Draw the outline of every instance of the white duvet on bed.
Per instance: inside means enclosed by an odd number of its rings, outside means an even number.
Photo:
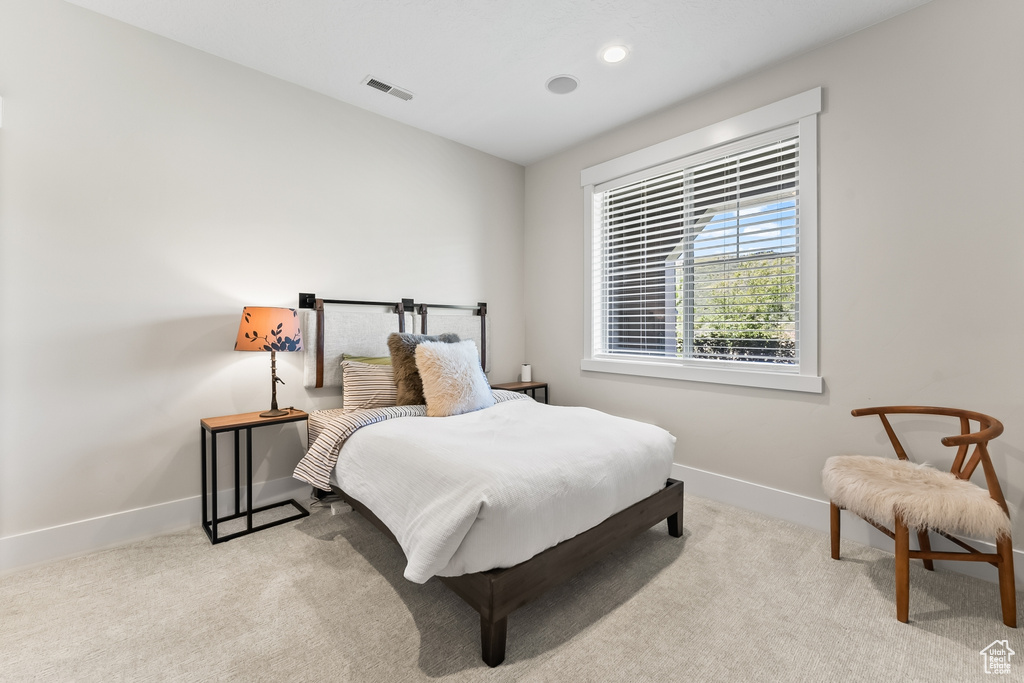
[[[338,486],[372,510],[396,536],[408,560],[405,578],[421,584],[434,575],[448,576],[513,566],[598,524],[611,515],[660,490],[669,476],[676,437],[658,427],[584,408],[543,405],[530,400],[504,402],[476,412],[450,417],[400,417],[363,427],[350,436],[342,447],[334,473]]]

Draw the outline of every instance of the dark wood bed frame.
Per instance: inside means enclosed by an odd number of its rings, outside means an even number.
[[[508,615],[592,564],[620,544],[644,532],[663,520],[667,520],[669,534],[677,538],[683,535],[683,482],[669,479],[662,490],[613,515],[600,524],[521,563],[509,568],[496,569],[453,577],[436,577],[480,614],[482,659],[490,667],[499,666],[505,657]],[[381,520],[362,503],[335,486],[335,492],[397,544],[395,536]]]
[[[683,482],[669,479],[662,490],[613,515],[598,525],[572,538],[562,542],[515,566],[453,577],[436,577],[480,614],[482,655],[483,661],[491,667],[501,664],[505,657],[508,615],[581,571],[623,542],[639,535],[663,520],[667,520],[669,534],[677,538],[683,535]],[[427,334],[427,310],[431,308],[471,310],[481,321],[481,365],[486,367],[486,302],[471,306],[416,304],[411,298],[396,302],[375,302],[320,298],[310,293],[299,293],[299,307],[316,310],[317,342],[317,387],[322,386],[324,346],[324,304],[384,306],[397,313],[399,330],[405,332],[405,312],[415,312],[421,316],[421,333]],[[362,503],[336,487],[334,491],[397,544],[397,539],[384,523]]]

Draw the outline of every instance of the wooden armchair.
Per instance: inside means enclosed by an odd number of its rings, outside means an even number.
[[[981,561],[990,563],[998,569],[1003,621],[1008,626],[1016,628],[1016,598],[1010,525],[1006,503],[988,453],[987,443],[1002,434],[1003,426],[999,421],[987,415],[959,409],[907,406],[892,406],[853,410],[853,416],[878,415],[899,459],[852,455],[829,457],[823,472],[823,484],[830,501],[832,559],[840,559],[840,510],[847,509],[863,518],[895,541],[895,584],[898,621],[906,623],[909,618],[909,559],[921,559],[926,569],[933,570],[933,560]],[[959,418],[961,434],[942,438],[941,444],[958,448],[950,473],[911,463],[887,417],[894,414],[939,415]],[[995,537],[997,553],[983,553],[952,534]],[[940,552],[931,550],[928,531],[936,532],[968,552]],[[968,481],[980,463],[983,469],[987,490]],[[909,549],[909,531],[916,529],[920,550]],[[978,431],[971,432],[971,420],[979,423]]]

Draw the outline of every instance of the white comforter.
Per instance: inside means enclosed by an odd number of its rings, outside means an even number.
[[[366,505],[393,531],[408,559],[405,578],[421,584],[434,575],[452,576],[514,565],[588,529],[621,510],[663,488],[670,472],[676,438],[661,428],[583,408],[549,406],[522,399],[471,413],[444,418],[400,417],[363,427],[349,437],[341,450],[335,470],[336,481],[343,490]]]

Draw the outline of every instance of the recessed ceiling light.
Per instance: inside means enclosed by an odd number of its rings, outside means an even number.
[[[559,75],[548,80],[546,86],[548,90],[555,94],[566,94],[572,92],[578,87],[579,81],[575,77],[568,75]]]
[[[623,46],[617,45],[606,48],[602,53],[602,59],[608,63],[617,63],[625,59],[628,54],[628,49]]]

